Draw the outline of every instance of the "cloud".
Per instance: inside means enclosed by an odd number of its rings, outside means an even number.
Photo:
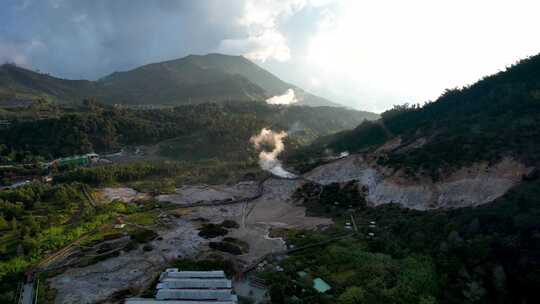
[[[215,51],[223,39],[234,39],[245,35],[245,29],[234,21],[242,16],[243,0],[170,1],[123,0],[67,1],[58,0],[17,2],[11,0],[0,6],[0,32],[2,51],[1,59],[22,62],[36,68],[64,78],[86,78],[95,79],[116,71],[130,69],[148,63],[179,58],[191,54],[204,54]],[[33,41],[43,41],[47,48],[29,48]]]
[[[33,40],[26,42],[15,42],[7,41],[0,39],[0,64],[7,63],[12,63],[22,67],[31,68],[31,63],[28,54],[32,53],[33,50],[46,48],[42,41],[37,40]]]
[[[252,35],[243,39],[226,39],[221,42],[219,49],[219,51],[227,53],[239,53],[252,60],[264,62],[269,59],[274,59],[280,61],[286,61],[291,58],[289,46],[288,48],[285,37],[279,32],[274,29],[267,29],[256,35]]]
[[[540,52],[540,39],[534,39],[540,20],[535,14],[540,8],[538,0],[490,0],[442,2],[417,0],[404,1],[330,0],[168,0],[164,1],[120,0],[67,1],[63,0],[4,0],[0,6],[0,61],[9,61],[43,71],[59,77],[96,79],[115,71],[128,70],[144,64],[178,58],[191,54],[221,53],[246,56],[284,80],[334,101],[362,109],[382,111],[396,104],[407,102],[414,103],[436,98],[446,88],[468,84],[487,74],[493,73],[520,59]]]
[[[291,17],[306,6],[309,2],[305,0],[284,0],[280,1],[270,0],[248,0],[244,2],[243,13],[236,21],[240,26],[245,28],[247,36],[237,39],[227,39],[222,41],[219,50],[226,52],[242,53],[247,58],[263,62],[272,59],[279,61],[288,61],[291,57],[291,52],[287,42],[287,39],[280,29],[281,22]]]

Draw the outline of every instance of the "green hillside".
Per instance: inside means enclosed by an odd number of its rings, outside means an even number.
[[[0,67],[0,99],[12,98],[16,96],[35,98],[40,97],[64,103],[79,103],[86,98],[96,98],[100,101],[111,104],[155,105],[174,105],[237,100],[243,101],[262,100],[277,95],[283,94],[289,89],[294,89],[300,104],[314,106],[341,106],[325,99],[308,93],[293,85],[286,83],[242,56],[233,56],[217,54],[202,55],[191,55],[180,59],[145,65],[128,71],[113,73],[96,81],[78,80],[66,80],[35,72],[12,65],[4,65]]]
[[[382,114],[382,118],[375,122],[365,122],[353,130],[342,132],[319,140],[311,146],[290,157],[290,161],[300,161],[322,154],[328,150],[338,153],[342,151],[356,152],[372,150],[393,138],[401,137],[401,145],[380,156],[379,163],[397,167],[405,167],[415,172],[422,170],[436,174],[439,170],[458,167],[480,160],[494,161],[504,156],[513,156],[528,164],[538,165],[540,161],[540,54],[519,62],[505,71],[484,78],[473,85],[460,89],[447,90],[435,102],[429,102],[422,106],[416,105],[406,105],[398,106]],[[404,153],[399,149],[418,142],[426,143],[408,150]]]
[[[5,64],[0,66],[0,99],[8,99],[20,97],[25,98],[44,98],[53,101],[61,101],[67,103],[74,102],[78,102],[87,97],[91,96],[97,88],[96,84],[90,81],[84,80],[67,80],[54,77],[49,75],[37,73],[11,64]]]
[[[13,122],[10,128],[0,133],[0,157],[4,163],[26,161],[30,161],[33,157],[40,156],[46,159],[69,155],[85,153],[92,151],[99,152],[118,150],[122,145],[149,145],[168,140],[161,147],[161,152],[166,156],[182,159],[218,158],[223,159],[245,159],[254,154],[249,143],[249,138],[265,126],[279,130],[291,130],[291,145],[299,145],[307,143],[319,136],[329,134],[353,127],[365,119],[375,118],[363,112],[333,107],[316,107],[296,106],[286,107],[269,105],[264,102],[237,102],[209,103],[154,110],[138,110],[112,107],[91,102],[77,108],[54,108],[46,119],[35,119],[28,113],[31,109],[20,112],[9,112],[9,116]],[[18,121],[17,117],[25,117]]]

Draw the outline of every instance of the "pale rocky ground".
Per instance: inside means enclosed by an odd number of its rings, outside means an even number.
[[[244,183],[239,183],[232,186],[224,185],[185,185],[177,189],[175,194],[161,195],[157,196],[158,201],[165,202],[169,202],[177,204],[191,204],[203,201],[211,201],[231,199],[234,200],[241,198],[254,196],[257,193],[258,187],[255,182],[242,182]]]
[[[118,291],[124,290],[128,287],[144,286],[151,283],[157,273],[163,269],[167,262],[179,256],[186,257],[196,257],[199,253],[200,249],[207,241],[197,235],[196,226],[184,219],[177,219],[174,224],[175,228],[158,232],[164,240],[155,240],[150,243],[155,247],[152,251],[148,252],[143,251],[141,246],[137,249],[113,258],[82,268],[71,268],[63,273],[49,280],[50,286],[57,290],[55,302],[59,304],[78,303],[95,303],[105,300]]]
[[[234,258],[241,265],[247,265],[267,254],[285,249],[284,240],[268,238],[269,229],[273,227],[304,229],[322,228],[333,223],[330,219],[306,216],[304,207],[295,205],[291,199],[293,192],[305,181],[270,178],[265,182],[263,195],[254,201],[230,205],[182,209],[180,218],[173,219],[171,227],[161,229],[158,234],[164,239],[151,242],[155,249],[144,253],[141,248],[87,267],[73,268],[49,280],[50,285],[58,291],[55,303],[61,304],[74,303],[97,303],[105,300],[115,293],[130,287],[141,287],[150,284],[155,276],[165,267],[168,261],[178,257],[195,258],[204,257],[209,251],[208,242],[221,239],[206,240],[198,236],[201,217],[213,223],[219,223],[227,219],[240,223],[240,229],[231,229],[227,236],[237,238],[249,244],[250,252]],[[352,155],[315,169],[304,176],[308,179],[324,184],[349,181],[355,179],[367,188],[367,198],[371,206],[394,202],[409,208],[421,210],[440,208],[452,208],[481,205],[492,201],[520,182],[522,176],[531,170],[515,160],[507,158],[494,165],[482,163],[456,171],[437,182],[433,182],[427,178],[412,182],[400,173],[369,163],[361,155]],[[198,185],[181,187],[172,195],[159,197],[159,199],[180,205],[208,201],[253,197],[257,192],[257,183],[244,183],[232,186],[218,186]],[[138,197],[139,193],[129,188],[106,188],[102,192],[106,198],[130,201]]]
[[[136,200],[143,200],[149,198],[148,194],[138,192],[132,188],[122,187],[117,188],[103,188],[98,194],[106,201],[110,202],[116,200],[122,201],[127,203]]]
[[[316,168],[305,175],[307,179],[324,184],[354,180],[358,180],[360,184],[368,188],[367,199],[371,205],[377,205],[389,203],[397,203],[412,209],[423,210],[441,208],[454,208],[480,205],[488,203],[501,196],[518,183],[524,174],[528,173],[531,169],[510,158],[506,158],[496,164],[490,166],[486,163],[479,163],[468,168],[464,168],[457,171],[437,182],[433,182],[426,178],[419,181],[412,181],[402,176],[401,172],[393,172],[385,168],[378,167],[368,162],[360,155],[352,155],[346,158]]]
[[[251,250],[247,253],[234,258],[239,265],[247,265],[267,254],[286,249],[283,239],[268,237],[270,227],[312,229],[329,225],[333,222],[324,218],[306,217],[304,207],[294,205],[290,198],[295,189],[300,185],[301,181],[274,179],[265,181],[263,195],[256,200],[247,203],[210,207],[197,207],[180,210],[180,218],[174,219],[169,227],[157,232],[164,240],[155,240],[150,243],[155,247],[151,252],[144,252],[141,248],[95,264],[80,268],[72,268],[49,280],[50,286],[57,290],[56,304],[78,303],[97,303],[106,300],[116,292],[124,290],[128,287],[134,288],[147,286],[169,261],[178,257],[193,258],[203,257],[210,251],[208,247],[209,241],[219,241],[220,237],[209,240],[198,237],[201,217],[213,223],[219,223],[227,219],[233,220],[240,224],[240,228],[229,230],[227,237],[233,237],[248,243]],[[175,195],[179,196],[177,203],[194,202],[205,200],[220,200],[226,198],[253,197],[257,192],[257,184],[242,183],[234,186],[186,186],[179,189]],[[116,192],[108,190],[108,194]]]

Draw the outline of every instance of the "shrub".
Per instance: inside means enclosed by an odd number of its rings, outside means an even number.
[[[241,255],[242,251],[239,246],[236,245],[232,243],[226,242],[210,242],[209,245],[210,248],[235,255]]]
[[[204,224],[202,228],[198,235],[204,238],[208,239],[226,235],[228,232],[227,230],[223,228],[219,225],[213,224]]]
[[[145,229],[139,229],[141,230],[137,230],[131,234],[131,237],[138,242],[142,244],[145,243],[149,242],[155,239],[158,235],[153,230]]]

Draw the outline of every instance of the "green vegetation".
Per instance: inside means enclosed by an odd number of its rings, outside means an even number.
[[[84,167],[58,173],[55,177],[55,181],[59,183],[77,181],[93,185],[112,185],[118,183],[125,183],[138,187],[142,190],[150,190],[150,192],[160,192],[160,189],[170,190],[171,185],[180,185],[184,183],[220,183],[237,180],[248,174],[255,176],[261,172],[256,163],[252,162],[225,162],[217,160],[209,160],[207,161],[194,162],[176,161],[144,161],[132,163],[93,167]]]
[[[55,185],[35,182],[15,189],[0,191],[0,302],[9,302],[13,298],[17,283],[22,280],[22,275],[25,271],[33,269],[46,257],[75,241],[87,247],[92,246],[102,241],[122,237],[121,233],[112,227],[113,219],[120,215],[129,223],[147,226],[153,226],[158,213],[153,211],[156,202],[141,202],[137,204],[129,204],[117,201],[104,205],[94,205],[85,194],[92,192],[87,185],[76,182],[67,182]],[[123,250],[130,250],[136,248],[138,243],[146,243],[152,240],[157,236],[153,230],[129,226],[125,230],[133,239]],[[92,264],[118,254],[118,250],[105,255],[81,261],[81,266]],[[109,250],[106,246],[99,249],[97,253],[105,253]]]
[[[327,185],[323,185],[307,182],[297,189],[293,195],[294,199],[303,201],[304,205],[308,208],[308,212],[327,214],[334,210],[337,214],[341,214],[344,208],[365,208],[366,203],[364,191],[360,191],[359,186],[357,181],[353,180],[342,185],[338,183],[331,183]],[[325,211],[320,211],[323,207]]]
[[[221,225],[209,223],[207,224],[203,224],[202,228],[200,229],[199,236],[203,237],[208,239],[226,235],[229,231],[226,229]]]
[[[290,162],[308,162],[311,158],[322,155],[327,151],[338,153],[342,151],[356,152],[372,150],[388,140],[399,136],[402,140],[403,146],[424,139],[425,144],[405,152],[396,149],[380,156],[379,163],[397,168],[405,168],[412,172],[425,171],[437,178],[440,171],[464,166],[476,161],[495,161],[503,156],[513,156],[529,164],[540,164],[540,93],[540,54],[522,61],[502,72],[485,78],[474,84],[465,88],[448,90],[434,102],[427,103],[423,106],[413,105],[397,106],[393,109],[382,114],[382,119],[376,122],[365,122],[353,130],[344,132],[318,140],[315,144],[289,157]]]
[[[14,289],[18,276],[29,267],[33,265],[49,252],[56,250],[79,238],[89,232],[110,221],[112,214],[107,208],[90,208],[89,203],[82,193],[81,184],[73,183],[54,186],[38,183],[34,183],[12,190],[3,190],[0,194],[0,299]]]
[[[3,109],[0,114],[12,124],[0,134],[0,163],[10,165],[0,168],[3,183],[21,176],[41,177],[46,173],[37,163],[62,156],[96,152],[116,151],[124,146],[155,145],[160,155],[173,159],[53,170],[54,186],[37,182],[0,192],[0,302],[9,302],[24,271],[33,267],[47,255],[77,240],[89,245],[122,235],[110,225],[118,215],[131,224],[124,229],[133,238],[123,250],[155,250],[149,242],[159,236],[151,229],[158,221],[155,201],[128,204],[118,201],[96,206],[87,196],[93,186],[124,184],[149,193],[169,193],[182,184],[231,182],[247,176],[252,180],[262,173],[257,164],[257,152],[249,145],[249,138],[264,127],[291,131],[287,141],[288,160],[304,172],[322,161],[319,157],[342,152],[372,152],[390,139],[400,139],[400,146],[376,155],[378,164],[417,174],[430,174],[435,180],[444,172],[479,161],[494,162],[505,156],[511,156],[530,166],[540,166],[540,59],[538,55],[463,89],[448,90],[436,101],[420,106],[400,105],[384,113],[379,121],[364,121],[365,113],[330,107],[270,106],[263,102],[244,101],[248,95],[262,100],[268,92],[280,91],[289,87],[263,71],[253,72],[249,62],[237,65],[238,58],[204,57],[199,56],[145,67],[126,73],[116,73],[97,82],[74,82],[61,80],[10,66],[0,67],[0,80],[16,84],[12,91],[0,87],[0,94],[6,98],[33,97],[36,102],[27,109]],[[318,247],[296,251],[279,263],[285,271],[262,274],[270,288],[273,303],[442,303],[536,303],[538,298],[535,286],[540,286],[540,180],[532,174],[517,187],[491,204],[479,207],[421,212],[388,205],[371,208],[366,207],[365,192],[356,181],[323,185],[306,182],[293,196],[304,201],[309,213],[332,215],[337,225],[323,232],[273,230],[272,235],[283,235],[295,248],[329,240],[343,233],[342,223],[354,215],[358,233]],[[247,243],[225,236],[240,225],[232,220],[214,224],[205,221],[199,235],[206,238],[224,237],[210,244],[211,248],[235,255],[250,251]],[[50,99],[63,100],[81,99],[89,93],[104,101],[119,100],[134,104],[154,97],[153,103],[194,103],[173,108],[142,110],[105,106],[88,99],[82,106],[60,107],[50,103]],[[180,260],[172,265],[185,270],[224,270],[230,275],[233,271],[232,264],[221,260],[194,261]],[[167,91],[167,85],[185,83],[185,75],[198,79],[210,77],[201,67],[204,62],[217,70],[209,85],[182,86]],[[321,278],[332,286],[324,294],[312,288],[314,278]],[[153,90],[142,91],[143,86],[133,85],[147,80],[149,74],[160,81],[151,83]],[[169,67],[173,71],[164,79],[156,77]],[[110,255],[86,261],[87,265]],[[106,246],[98,249],[106,253],[111,249]],[[315,97],[300,91],[298,95]],[[357,124],[354,130],[342,131]],[[221,103],[202,103],[211,100]]]
[[[439,290],[434,263],[429,257],[420,255],[411,255],[404,258],[395,258],[386,254],[369,252],[363,243],[344,240],[329,246],[321,250],[307,251],[289,257],[282,264],[285,269],[284,273],[267,274],[266,278],[270,283],[270,293],[273,303],[289,303],[295,295],[297,303],[422,303],[428,300],[434,301]],[[321,294],[314,290],[312,280],[317,277],[321,277],[333,288],[325,294]],[[308,275],[302,278],[296,274],[300,271],[306,271]]]
[[[91,100],[86,100],[83,106],[61,111],[58,115],[41,119],[30,119],[18,120],[14,118],[11,126],[0,134],[0,163],[26,162],[87,153],[116,151],[126,145],[151,145],[163,142],[159,146],[159,154],[171,158],[191,161],[195,160],[217,158],[223,160],[244,160],[255,157],[256,153],[249,143],[250,137],[258,133],[262,127],[270,127],[279,130],[293,129],[293,133],[289,141],[291,148],[308,142],[320,135],[328,134],[350,128],[363,121],[365,115],[360,112],[341,108],[321,107],[315,108],[294,106],[290,107],[271,106],[263,102],[230,102],[180,106],[175,108],[152,110],[136,110],[116,108],[99,104]],[[13,116],[22,115],[28,110],[14,111]]]
[[[115,72],[96,81],[60,79],[21,68],[11,64],[0,65],[0,98],[12,99],[12,95],[24,99],[36,97],[63,103],[77,103],[86,98],[96,98],[110,104],[153,105],[175,105],[236,100],[246,101],[263,100],[269,97],[283,94],[289,89],[294,89],[302,103],[314,106],[334,106],[338,105],[323,98],[308,93],[299,88],[285,82],[241,56],[232,56],[217,54],[210,54],[202,56],[192,55],[180,59],[146,65],[126,72]]]
[[[537,298],[536,287],[540,282],[539,264],[540,250],[539,226],[540,220],[540,180],[525,182],[491,204],[473,208],[465,208],[447,211],[441,210],[424,212],[404,209],[396,205],[385,205],[375,208],[357,209],[354,213],[360,232],[358,236],[318,248],[312,248],[294,253],[281,264],[286,270],[281,274],[266,274],[271,286],[272,299],[277,303],[533,303]],[[294,232],[287,235],[289,242],[298,246],[324,241],[330,237],[329,233]],[[332,286],[332,290],[323,295],[317,293],[310,287],[311,280],[320,276]],[[304,271],[309,274],[309,278],[298,278],[297,271]],[[375,221],[377,225],[370,227],[370,221]],[[293,296],[300,298],[297,302],[292,301]],[[369,232],[374,233],[374,237],[368,237]]]
[[[130,234],[133,239],[142,244],[147,243],[151,241],[157,237],[157,235],[154,231],[147,229],[139,229],[135,232]]]
[[[243,253],[241,248],[237,245],[231,242],[227,242],[223,241],[225,242],[210,242],[208,246],[212,249],[224,252],[234,255],[239,255]]]

